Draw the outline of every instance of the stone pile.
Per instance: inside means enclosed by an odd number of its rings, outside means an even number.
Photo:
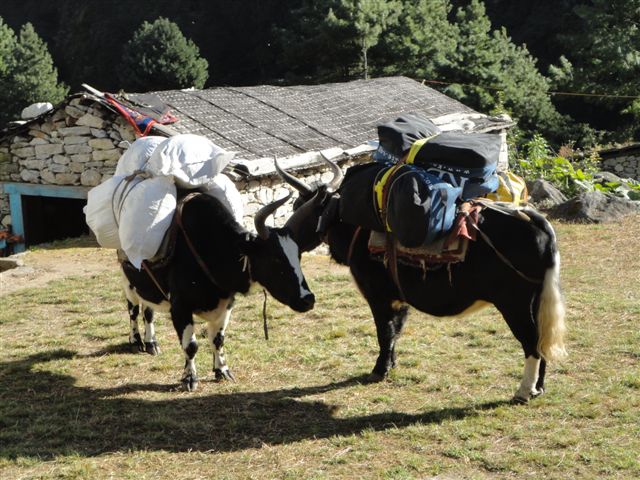
[[[8,145],[0,146],[0,181],[21,182],[38,184],[95,186],[113,175],[118,160],[124,151],[135,138],[132,127],[121,117],[92,102],[86,106],[81,98],[74,98],[66,106],[43,118],[42,122],[32,122],[27,129],[13,137]]]

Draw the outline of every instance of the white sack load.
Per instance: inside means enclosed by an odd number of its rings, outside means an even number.
[[[124,176],[114,176],[97,186],[88,191],[87,205],[84,208],[87,223],[95,235],[98,242],[103,248],[120,248],[120,240],[118,230],[118,223],[114,214],[115,205],[112,205],[112,201],[117,190],[124,188]]]
[[[232,180],[223,174],[218,174],[206,187],[205,193],[216,198],[221,201],[226,208],[232,213],[235,219],[239,224],[243,224],[244,209],[241,195]]]
[[[119,222],[119,235],[121,247],[130,261],[136,268],[140,269],[142,261],[151,258],[157,253],[164,236],[170,225],[176,206],[176,188],[171,177],[160,176],[148,178],[138,182],[125,195],[121,206]]]
[[[152,154],[158,145],[165,141],[167,137],[157,136],[146,136],[136,139],[119,159],[115,173],[116,176],[121,175],[127,176],[138,170],[143,170]]]
[[[173,176],[178,187],[185,188],[193,188],[202,186],[212,181],[217,174],[221,172],[236,153],[226,151],[203,136],[191,134],[182,134],[170,137],[157,146],[147,164],[147,170],[154,175]]]

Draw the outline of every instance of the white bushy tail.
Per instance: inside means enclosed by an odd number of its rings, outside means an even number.
[[[537,323],[539,340],[537,347],[538,351],[543,358],[548,361],[557,360],[567,356],[564,340],[566,330],[565,321],[565,309],[559,282],[560,260],[559,254],[556,251],[553,264],[547,271],[544,278],[543,287],[539,302]]]

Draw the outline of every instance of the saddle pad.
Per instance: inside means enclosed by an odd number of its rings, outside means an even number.
[[[466,255],[469,239],[463,236],[459,236],[454,239],[444,238],[432,243],[428,245],[412,248],[404,247],[394,237],[398,258],[412,265],[424,267],[424,266],[448,263],[455,263],[464,261]],[[386,254],[386,234],[380,232],[372,231],[369,238],[368,247],[371,254],[377,256]]]

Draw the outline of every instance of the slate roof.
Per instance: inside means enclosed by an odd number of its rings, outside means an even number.
[[[323,163],[320,151],[337,162],[374,149],[366,144],[377,139],[377,125],[394,119],[402,113],[413,112],[423,113],[444,130],[454,128],[483,132],[501,130],[511,127],[514,123],[508,116],[490,117],[477,112],[462,103],[407,77],[385,77],[374,79],[316,85],[282,86],[216,87],[202,90],[188,89],[151,92],[168,105],[178,121],[170,125],[167,132],[154,131],[153,134],[191,133],[206,136],[219,146],[237,153],[230,168],[243,176],[274,175],[273,159],[276,155],[286,168],[295,170],[315,167]],[[94,92],[73,94],[48,112],[0,132],[0,140],[29,128],[30,124],[40,121],[66,105],[73,98],[80,97],[87,101],[98,102],[112,111],[117,111]]]
[[[221,87],[200,90],[174,90],[153,92],[171,107],[172,111],[180,120],[171,126],[181,133],[193,133],[203,135],[224,148],[238,152],[236,157],[249,160],[277,156],[281,158],[334,147],[349,149],[377,138],[376,126],[406,112],[420,112],[432,119],[452,115],[473,118],[474,131],[486,131],[505,128],[514,124],[510,120],[489,118],[433,89],[406,77],[387,77],[376,79],[317,85],[285,86]]]

